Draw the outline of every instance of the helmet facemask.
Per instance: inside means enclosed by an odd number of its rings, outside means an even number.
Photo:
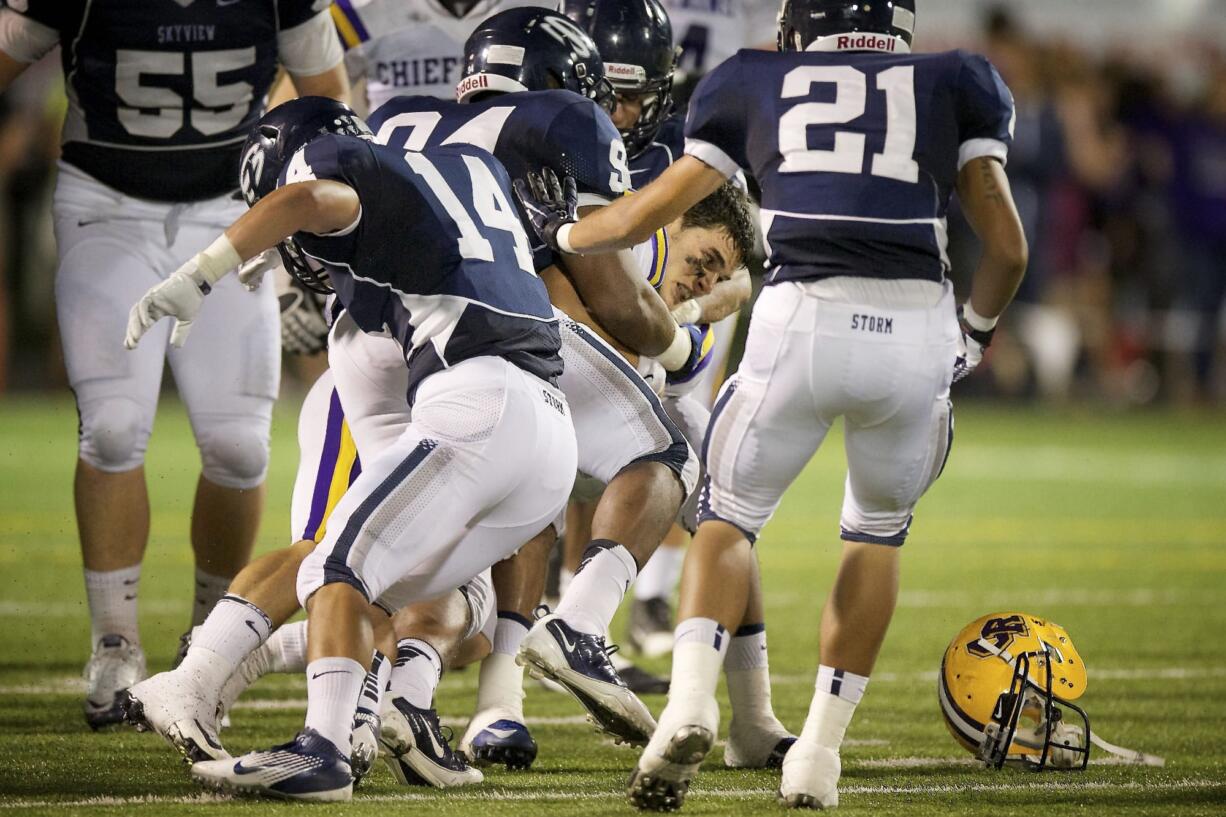
[[[1062,660],[1057,650],[1044,642],[1042,652],[1023,653],[1013,660],[1014,670],[1009,690],[1000,695],[990,721],[984,727],[984,737],[976,756],[990,767],[1001,768],[1007,763],[1034,771],[1048,769],[1081,771],[1088,766],[1090,726],[1087,713],[1076,705],[1053,694],[1052,662]],[[1034,681],[1032,670],[1038,673],[1041,683]],[[1069,721],[1074,714],[1081,725]]]
[[[642,82],[636,83],[614,82],[611,87],[619,94],[636,97],[640,100],[641,108],[637,119],[633,125],[619,130],[630,157],[636,156],[649,146],[659,132],[664,120],[673,112],[672,88],[674,79],[670,76],[654,82]]]

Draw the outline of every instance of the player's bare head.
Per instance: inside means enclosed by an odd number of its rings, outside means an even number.
[[[718,281],[728,279],[754,252],[756,233],[745,194],[733,182],[728,182],[693,207],[669,227],[668,259],[660,292],[670,306],[708,293]]]
[[[672,84],[678,50],[674,45],[672,27],[667,12],[658,0],[563,0],[560,10],[591,35],[603,59],[608,77],[617,93],[617,106],[612,112],[614,123],[621,133],[630,155],[634,156],[649,145],[672,110]]]
[[[906,53],[910,52],[915,26],[915,0],[784,0],[779,15],[778,45],[781,51],[823,50],[840,51],[880,51]]]
[[[505,10],[484,20],[466,41],[463,77],[456,85],[456,99],[461,102],[472,102],[491,94],[560,89],[569,90],[594,101],[609,112],[614,104],[613,88],[606,77],[604,64],[592,39],[568,18],[549,9],[526,7]]]

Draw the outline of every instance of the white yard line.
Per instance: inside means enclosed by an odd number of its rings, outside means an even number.
[[[840,789],[840,795],[929,795],[1067,790],[1072,791],[1145,791],[1156,792],[1226,788],[1226,782],[1195,778],[1149,783],[1134,781],[1113,782],[1076,780],[1068,777],[1052,778],[1042,782],[990,784],[895,786],[850,785]],[[533,792],[492,789],[467,789],[447,792],[376,795],[358,794],[353,801],[354,806],[369,803],[430,802],[479,802],[486,801],[510,802],[601,801],[620,801],[621,795],[616,792]],[[184,797],[145,796],[141,797],[101,797],[73,800],[59,800],[15,798],[0,803],[0,809],[116,807],[182,805],[200,805],[231,801],[231,797],[204,793],[196,796]],[[704,789],[701,785],[690,794],[693,800],[774,798],[775,790],[763,788],[725,789]]]

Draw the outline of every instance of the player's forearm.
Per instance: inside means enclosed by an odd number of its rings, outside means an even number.
[[[682,322],[691,323],[715,323],[739,311],[752,295],[752,283],[747,269],[741,268],[731,279],[717,282],[711,292],[693,299],[698,316]],[[674,309],[675,317],[678,310]]]
[[[677,326],[663,301],[634,266],[633,259],[621,253],[607,253],[593,256],[568,258],[567,271],[577,291],[592,315],[609,334],[637,354],[655,357],[665,351],[674,340]]]
[[[360,203],[355,192],[347,186],[333,181],[317,180],[286,185],[267,195],[226,230],[226,235],[241,259],[245,261],[274,246],[296,233],[305,232],[322,235],[344,229],[353,223],[361,213]]]
[[[315,96],[328,97],[349,104],[350,100],[350,84],[344,64],[340,63],[331,69],[322,73],[309,76],[291,74],[293,85],[299,96]]]
[[[647,240],[660,228],[674,221],[695,204],[715,191],[725,180],[723,175],[693,157],[685,156],[676,162],[657,179],[632,195],[624,196],[608,206],[586,216],[569,228],[566,238],[570,250],[579,253],[594,253],[628,248]]]
[[[983,254],[973,279],[970,305],[975,315],[991,320],[997,318],[1011,302],[1024,276],[1028,261],[1028,246],[1003,168],[997,160],[989,158],[974,159],[965,166],[959,178],[959,195],[969,222],[983,244]]]

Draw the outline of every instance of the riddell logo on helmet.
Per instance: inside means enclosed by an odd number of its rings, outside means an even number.
[[[837,50],[869,50],[891,52],[895,52],[897,43],[896,38],[869,34],[856,36],[852,35],[838,35],[836,46]]]
[[[461,80],[456,87],[456,93],[458,99],[476,90],[490,87],[488,77],[482,74],[475,74]]]

